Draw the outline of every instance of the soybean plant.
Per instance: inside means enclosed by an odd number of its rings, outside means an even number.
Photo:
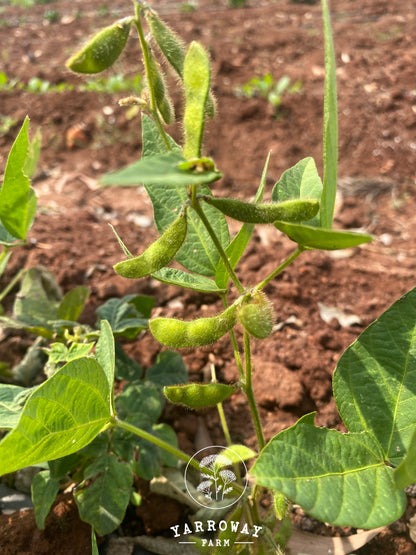
[[[296,502],[314,517],[330,524],[372,529],[398,519],[405,509],[404,487],[416,480],[416,396],[410,387],[416,371],[411,351],[415,349],[416,290],[410,292],[381,316],[342,356],[334,373],[334,396],[348,434],[314,426],[314,413],[303,416],[294,426],[277,434],[266,444],[252,383],[256,375],[251,356],[252,342],[266,338],[273,332],[274,308],[264,289],[296,259],[312,249],[331,250],[358,246],[373,239],[367,234],[332,229],[337,179],[337,103],[334,50],[327,0],[322,0],[326,76],[325,81],[323,147],[323,180],[319,177],[314,160],[308,156],[284,172],[271,191],[271,203],[263,203],[269,156],[253,202],[214,197],[209,186],[223,177],[213,160],[204,156],[203,138],[206,119],[215,116],[209,55],[201,44],[193,41],[188,47],[144,2],[134,1],[134,14],[95,35],[67,64],[72,71],[94,73],[111,66],[123,50],[130,27],[137,29],[147,85],[140,96],[121,100],[121,105],[137,104],[142,110],[142,158],[128,167],[103,176],[101,184],[130,187],[143,184],[153,204],[155,224],[161,236],[141,254],[135,258],[117,234],[126,258],[115,265],[115,271],[131,279],[149,276],[161,282],[205,293],[216,293],[224,306],[217,316],[187,320],[160,317],[149,320],[149,330],[160,344],[176,349],[206,346],[229,334],[239,375],[235,384],[171,383],[163,391],[170,401],[194,409],[217,405],[228,445],[244,460],[255,459],[250,469],[250,486],[245,493],[238,481],[232,485],[239,499],[228,520],[243,520],[256,531],[256,541],[246,546],[237,531],[220,530],[217,540],[235,553],[278,553],[288,540],[283,532],[290,524],[290,502]],[[101,431],[115,429],[140,437],[139,456],[145,440],[200,471],[198,463],[174,444],[122,418],[114,402],[115,343],[108,323],[103,319],[95,356],[67,363],[31,394],[16,425],[0,444],[0,474],[28,465],[67,456],[88,445]],[[271,225],[294,241],[293,253],[253,286],[243,283],[235,272],[257,225]],[[233,444],[221,404],[237,390],[244,392],[257,437],[257,451]],[[184,98],[181,145],[176,143],[165,129],[176,117],[162,68],[168,65],[176,73]],[[258,503],[265,487],[274,495],[273,511],[261,519]],[[235,237],[231,240],[226,217],[243,223]],[[202,545],[204,541],[193,535],[192,540]],[[147,24],[150,35],[145,35],[143,24]],[[46,409],[54,404],[55,413]]]

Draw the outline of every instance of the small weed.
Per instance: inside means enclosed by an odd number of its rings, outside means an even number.
[[[286,93],[292,94],[300,91],[302,87],[302,82],[298,79],[292,86],[290,83],[290,77],[286,75],[282,76],[276,83],[271,73],[267,73],[262,77],[256,77],[251,79],[244,85],[236,89],[236,94],[242,96],[249,98],[257,97],[259,96],[265,98],[274,107],[276,115],[282,102],[283,96]]]
[[[18,120],[7,115],[0,114],[0,137],[1,137],[7,134],[10,130],[17,122]]]
[[[247,0],[228,0],[228,3],[229,7],[234,8],[236,8],[244,6],[247,2]]]
[[[48,21],[50,24],[57,23],[60,19],[60,14],[57,10],[49,9],[47,10],[46,10],[43,16],[43,19]]]
[[[192,1],[188,1],[190,2],[183,2],[179,7],[179,11],[182,13],[191,13],[195,11],[197,6],[196,2]]]

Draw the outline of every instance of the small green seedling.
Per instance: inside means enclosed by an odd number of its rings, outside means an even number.
[[[255,77],[251,79],[244,85],[236,89],[237,94],[250,98],[258,96],[265,98],[273,107],[276,115],[279,113],[279,109],[282,103],[283,97],[286,94],[292,94],[297,93],[302,89],[302,84],[299,80],[292,84],[289,76],[285,75],[283,76],[276,82],[271,74],[268,73],[261,77]]]
[[[263,289],[300,256],[307,256],[311,249],[329,250],[360,246],[372,240],[371,235],[332,229],[337,179],[337,108],[335,59],[327,0],[321,0],[325,46],[325,74],[322,181],[312,158],[305,158],[284,172],[271,191],[271,203],[263,203],[268,159],[253,203],[213,196],[209,185],[221,179],[221,173],[202,150],[206,119],[214,114],[209,56],[204,47],[194,41],[187,47],[145,2],[134,1],[134,15],[99,32],[67,64],[72,70],[86,73],[104,71],[122,54],[131,26],[136,28],[142,53],[146,91],[137,104],[142,111],[142,158],[126,168],[103,176],[102,185],[144,186],[153,204],[155,223],[161,236],[138,257],[132,257],[120,237],[116,236],[127,258],[114,268],[129,279],[148,275],[165,283],[217,296],[223,307],[218,315],[188,320],[163,317],[149,318],[149,331],[158,342],[173,349],[199,348],[231,338],[239,380],[234,383],[217,383],[214,371],[211,384],[186,383],[178,369],[157,365],[145,377],[161,384],[169,401],[197,410],[216,404],[227,445],[238,455],[230,464],[253,459],[247,491],[237,479],[232,488],[243,492],[230,513],[217,513],[222,523],[215,541],[227,541],[227,552],[256,554],[281,553],[291,535],[290,506],[295,502],[313,517],[333,525],[375,528],[391,523],[403,514],[407,502],[403,489],[416,480],[416,396],[414,392],[416,335],[416,289],[397,301],[349,347],[339,361],[334,374],[334,397],[347,433],[315,426],[313,413],[302,416],[295,425],[276,434],[267,444],[254,394],[253,379],[262,379],[261,366],[254,368],[251,355],[253,343],[273,335],[274,310]],[[37,500],[51,490],[49,480],[64,476],[65,461],[81,452],[93,453],[99,437],[107,442],[99,457],[83,467],[82,481],[75,495],[81,516],[100,535],[116,528],[132,495],[133,472],[141,477],[151,462],[174,464],[178,459],[202,473],[200,464],[178,448],[170,433],[145,420],[155,400],[150,391],[131,386],[121,398],[114,395],[114,381],[123,364],[113,338],[130,326],[142,330],[137,314],[129,318],[131,307],[117,306],[114,302],[100,315],[101,323],[94,352],[69,361],[69,350],[61,354],[68,361],[32,392],[22,407],[16,404],[21,390],[7,391],[6,409],[18,414],[0,445],[0,474],[47,461],[52,475],[40,477],[35,487]],[[236,270],[257,224],[270,224],[294,242],[292,253],[254,285],[245,283],[244,276]],[[246,398],[257,440],[257,452],[232,442],[222,405],[235,392]],[[176,143],[164,127],[174,116],[162,70],[168,63],[177,74],[184,99],[181,142]],[[289,85],[287,78],[276,85],[268,76],[265,89],[273,104]],[[275,501],[265,517],[258,509],[262,488],[269,488]],[[34,206],[29,203],[28,213],[11,224],[16,233],[25,233]],[[238,232],[231,240],[227,221],[231,217],[242,223]],[[215,481],[217,468],[202,469],[208,483]],[[186,538],[201,547],[206,539],[193,533]],[[143,34],[143,20],[147,21],[153,41]],[[212,543],[214,554],[224,553],[222,544]],[[247,533],[231,525],[241,518]],[[60,363],[61,347],[54,347],[54,356]],[[256,531],[247,545],[248,527]],[[171,351],[163,351],[161,357],[174,357]],[[36,512],[44,517],[38,501]],[[221,509],[211,501],[209,508]],[[25,194],[31,199],[25,182]]]

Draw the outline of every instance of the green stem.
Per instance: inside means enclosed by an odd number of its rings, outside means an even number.
[[[200,218],[207,230],[222,260],[231,280],[232,280],[237,289],[240,294],[243,294],[245,290],[232,268],[228,258],[217,236],[204,212],[201,207],[198,199],[196,198],[192,206]]]
[[[260,283],[254,288],[257,290],[261,290],[273,279],[280,273],[288,266],[305,250],[304,247],[299,246],[290,257],[286,260],[275,270]]]
[[[25,269],[21,269],[12,279],[0,294],[0,303],[4,298],[13,288],[16,284],[21,278],[22,276],[26,271]]]
[[[227,444],[228,446],[232,445],[232,443],[228,425],[225,416],[222,403],[221,402],[217,404],[217,408],[220,418],[221,424]],[[213,383],[217,383],[216,373],[214,364],[211,364],[211,382]]]
[[[245,378],[244,390],[246,394],[252,417],[255,428],[259,448],[260,452],[265,446],[265,441],[264,437],[257,405],[254,397],[254,393],[252,387],[252,370],[251,353],[250,336],[248,332],[244,331],[244,342],[245,364],[246,373]]]
[[[239,378],[243,383],[245,379],[245,375],[239,349],[234,330],[233,329],[229,332],[230,334],[232,344],[234,357],[239,373]],[[229,305],[226,298],[226,294],[220,294],[224,304],[224,308],[227,309]]]
[[[144,35],[141,23],[140,14],[141,7],[139,3],[134,3],[135,7],[135,24],[138,34],[143,54],[143,60],[149,91],[150,109],[159,132],[168,150],[171,152],[172,148],[169,142],[168,137],[161,122],[157,109],[155,94],[151,82],[150,75],[151,71],[150,68],[149,51],[147,42]]]
[[[161,448],[187,463],[189,463],[193,466],[199,470],[200,469],[197,461],[191,460],[191,457],[179,449],[170,444],[154,435],[127,422],[122,420],[119,420],[116,416],[115,421],[116,426],[136,435],[144,439]]]

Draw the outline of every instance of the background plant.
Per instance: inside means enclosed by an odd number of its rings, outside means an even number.
[[[142,119],[143,155],[141,160],[128,168],[105,178],[105,182],[133,186],[143,182],[154,204],[155,220],[161,235],[157,247],[135,259],[119,237],[126,256],[122,266],[132,269],[146,262],[148,274],[162,281],[205,292],[216,292],[223,301],[225,310],[217,316],[188,322],[173,321],[172,333],[160,335],[160,331],[172,325],[172,319],[151,319],[150,327],[155,336],[172,347],[206,345],[218,338],[218,331],[231,334],[240,380],[230,388],[223,384],[193,384],[168,386],[165,392],[189,407],[221,403],[235,389],[241,388],[246,395],[256,430],[260,454],[251,470],[257,482],[244,506],[238,508],[250,524],[260,522],[256,503],[262,485],[275,490],[275,512],[264,523],[266,544],[258,546],[260,552],[277,550],[281,537],[275,535],[275,520],[286,517],[286,496],[300,503],[316,517],[332,523],[344,522],[359,527],[370,527],[394,520],[404,509],[404,496],[400,488],[413,479],[414,455],[412,435],[416,423],[407,414],[414,414],[414,393],[411,388],[414,372],[409,354],[413,348],[414,297],[412,292],[400,302],[400,325],[396,306],[376,325],[351,350],[337,370],[339,384],[335,389],[336,400],[350,432],[346,434],[314,427],[312,414],[305,416],[293,427],[278,434],[266,447],[252,388],[253,369],[251,359],[252,336],[262,336],[271,319],[269,301],[261,295],[266,285],[296,258],[309,249],[332,249],[358,245],[372,237],[331,229],[335,196],[337,148],[335,69],[327,6],[323,1],[326,44],[326,72],[324,128],[324,178],[322,183],[312,159],[306,158],[285,172],[272,191],[272,206],[262,203],[267,164],[254,203],[237,203],[231,198],[227,204],[244,224],[235,239],[230,242],[223,203],[212,197],[208,185],[221,177],[213,161],[204,157],[201,149],[205,119],[213,110],[208,56],[200,45],[192,43],[188,49],[143,4],[136,4],[135,16],[130,23],[136,27],[142,47],[148,86],[146,94],[134,100],[145,112]],[[104,319],[95,356],[69,361],[31,395],[16,426],[1,444],[0,452],[6,462],[1,468],[3,473],[22,465],[69,455],[84,447],[99,433],[114,429],[132,432],[186,461],[187,456],[143,429],[122,419],[112,400],[115,363],[112,333]],[[282,216],[269,222],[297,243],[292,255],[254,287],[248,287],[239,280],[234,270],[246,247],[256,224],[275,210],[277,204]],[[183,147],[178,145],[165,133],[164,122],[172,121],[173,113],[160,67],[142,29],[143,15],[147,20],[154,38],[184,86],[185,98]],[[66,404],[77,425],[62,426],[57,413],[55,422],[47,422],[59,429],[60,437],[53,445],[47,435],[41,438],[30,417],[44,415],[38,408],[44,402],[57,402]],[[392,330],[400,329],[400,363],[390,367],[391,358],[369,351],[369,346],[380,345],[390,356],[392,345]],[[186,217],[187,229],[183,242],[170,243],[171,230],[180,213]],[[371,413],[366,412],[359,390],[364,386],[351,371],[360,362],[359,378],[366,383],[373,381],[364,400],[366,405],[371,398]],[[180,262],[185,270],[165,268],[168,258]],[[233,329],[243,325],[243,346],[239,345]],[[76,385],[82,377],[82,397],[74,404]],[[390,384],[382,391],[373,385],[380,381]],[[94,38],[87,47],[94,60]],[[23,432],[34,441],[30,447],[23,439]],[[94,418],[78,402],[89,404]],[[222,414],[225,437],[231,437]],[[351,405],[359,407],[357,414],[348,412]],[[355,379],[359,385],[358,392],[350,385]],[[308,461],[303,455],[305,451],[314,454]],[[108,59],[100,59],[98,67],[104,67]],[[105,35],[111,40],[114,26]],[[81,437],[80,424],[88,431]],[[382,419],[384,426],[378,426],[376,419]],[[357,490],[363,495],[357,503]]]
[[[276,116],[281,106],[284,94],[293,94],[299,92],[302,87],[302,83],[298,80],[292,84],[289,76],[284,75],[276,82],[271,74],[268,73],[261,77],[254,77],[242,86],[236,89],[237,94],[250,98],[260,96],[264,98],[273,106]]]

